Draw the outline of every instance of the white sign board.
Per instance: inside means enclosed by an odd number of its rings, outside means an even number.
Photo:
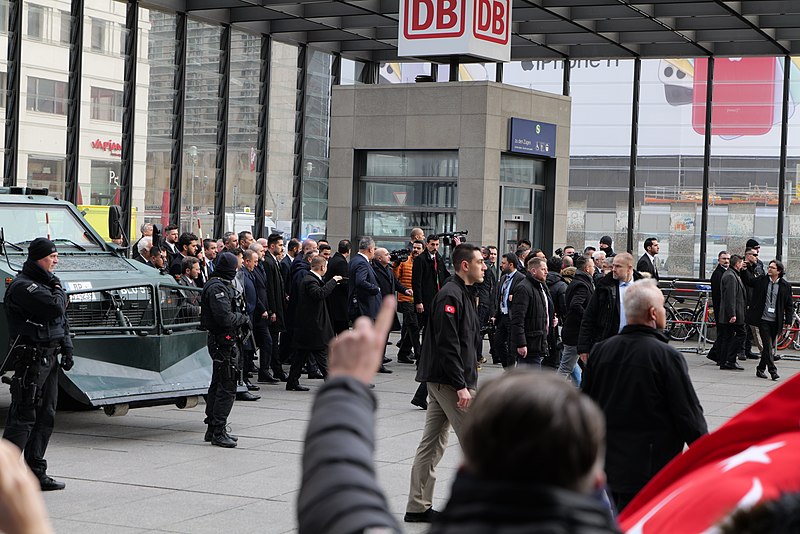
[[[412,57],[454,55],[469,55],[491,61],[510,62],[511,44],[511,0],[400,0],[400,19],[398,27],[398,55]]]

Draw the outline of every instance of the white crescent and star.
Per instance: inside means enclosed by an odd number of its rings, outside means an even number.
[[[763,445],[754,445],[724,460],[719,463],[723,473],[747,463],[771,464],[771,460],[767,454],[784,446],[786,442],[782,441]]]

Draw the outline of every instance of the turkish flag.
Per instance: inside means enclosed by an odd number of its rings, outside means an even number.
[[[781,493],[800,490],[800,386],[800,375],[796,375],[730,420],[716,431],[698,440],[683,454],[675,458],[650,481],[620,515],[619,522],[623,532],[643,534],[670,532],[693,533],[704,532],[718,523],[738,508],[751,506],[761,501],[777,498]]]

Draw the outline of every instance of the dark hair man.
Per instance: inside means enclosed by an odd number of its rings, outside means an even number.
[[[756,369],[756,376],[766,379],[765,370],[769,371],[772,380],[777,380],[779,376],[774,361],[775,339],[782,330],[785,323],[791,323],[793,310],[791,285],[784,279],[784,264],[777,260],[773,260],[768,264],[767,276],[759,277],[753,280],[751,301],[746,313],[746,319],[747,323],[759,329],[762,345],[761,359]]]
[[[426,251],[415,258],[412,270],[412,287],[415,309],[423,338],[428,327],[429,321],[429,316],[428,312],[433,299],[450,275],[441,256],[438,251],[440,244],[440,238],[435,234],[428,234],[426,242]],[[414,405],[426,409],[428,394],[425,383],[421,383],[418,387],[410,402]]]
[[[434,470],[446,447],[448,429],[451,425],[460,439],[465,415],[477,386],[477,345],[479,329],[476,305],[470,286],[482,282],[486,268],[479,248],[470,244],[462,244],[455,247],[452,253],[455,275],[447,281],[433,299],[429,308],[429,330],[424,337],[416,379],[427,384],[430,400],[427,411],[425,429],[412,466],[409,496],[404,519],[408,522],[431,522],[437,514],[432,505],[435,478]]]
[[[243,250],[247,250],[254,241],[253,234],[249,231],[244,231],[239,232],[238,237],[239,247]]]
[[[591,245],[584,248],[583,254],[589,258],[591,258],[596,251],[597,250],[593,245],[592,247]]]
[[[236,393],[239,351],[236,341],[242,327],[248,324],[248,316],[241,311],[237,303],[237,292],[232,283],[238,268],[238,258],[232,254],[225,252],[217,257],[217,267],[204,287],[201,296],[201,327],[208,331],[208,350],[213,361],[212,376],[207,396],[205,423],[209,426],[204,439],[214,445],[226,448],[236,447],[237,439],[227,433],[227,419],[233,406]]]
[[[38,480],[42,491],[65,489],[65,484],[46,475],[47,463],[44,456],[53,430],[58,393],[58,368],[68,371],[73,367],[73,349],[66,313],[68,298],[58,277],[53,274],[59,262],[56,245],[48,239],[40,237],[32,240],[28,248],[28,256],[21,271],[6,289],[5,302],[11,345],[9,354],[14,372],[11,382],[11,403],[2,437],[14,444],[23,452],[24,460]]]
[[[302,250],[296,254],[292,262],[288,280],[286,286],[288,298],[288,303],[286,317],[286,323],[287,331],[283,339],[281,348],[283,362],[290,362],[293,367],[297,355],[295,339],[294,335],[298,322],[303,320],[297,314],[298,297],[299,291],[306,274],[311,269],[310,262],[318,252],[318,246],[316,241],[312,239],[307,239],[302,242]],[[287,390],[303,391],[307,389],[298,383],[287,382]],[[309,378],[322,378],[316,369],[316,363],[309,366]],[[298,365],[302,366],[302,362]]]
[[[310,270],[306,273],[299,290],[298,299],[298,316],[304,319],[298,322],[295,334],[297,354],[297,360],[301,363],[311,358],[315,361],[323,378],[328,376],[327,346],[334,334],[325,300],[344,278],[338,275],[333,276],[327,283],[323,281],[327,268],[328,260],[321,255],[317,255],[310,261]],[[299,383],[300,368],[293,365],[289,376],[288,383]],[[303,390],[301,386],[293,390]]]
[[[721,278],[725,271],[729,268],[730,260],[730,254],[725,250],[718,252],[718,263],[713,272],[710,278],[712,306],[716,314],[720,308],[720,304]],[[714,343],[708,353],[706,357],[718,364],[720,343]]]
[[[284,243],[283,236],[278,233],[273,233],[267,237],[267,252],[264,259],[263,266],[266,277],[267,289],[267,299],[269,315],[269,328],[272,344],[272,348],[270,362],[271,376],[265,369],[261,369],[258,380],[265,383],[273,383],[277,380],[285,381],[287,377],[281,365],[281,346],[284,342],[283,335],[286,331],[286,322],[285,318],[287,305],[287,298],[285,288],[285,277],[282,272],[279,258],[283,253]]]
[[[479,303],[478,308],[479,321],[482,329],[486,326],[493,314],[493,308],[495,293],[497,285],[497,276],[494,262],[497,260],[497,249],[493,246],[488,246],[481,249],[484,254],[484,261],[487,267],[483,282],[476,284],[476,289]],[[487,362],[483,355],[483,336],[482,334],[478,346],[478,350],[479,364]],[[490,346],[492,345],[494,335],[490,334],[489,338]]]
[[[177,245],[178,253],[172,261],[169,268],[169,273],[175,276],[180,276],[182,272],[182,260],[186,257],[195,257],[196,253],[198,237],[194,233],[184,232],[179,237]]]
[[[198,321],[200,312],[200,295],[193,291],[187,291],[181,290],[182,301],[179,304],[179,315],[183,321]],[[181,274],[178,279],[178,283],[183,286],[198,288],[197,279],[200,273],[200,263],[198,259],[194,257],[189,256],[183,258],[181,264]]]
[[[432,532],[537,532],[545,528],[556,531],[607,534],[618,531],[603,504],[590,494],[603,486],[603,447],[605,428],[602,413],[587,397],[553,376],[515,371],[486,384],[471,409],[462,433],[463,467],[457,473],[447,507],[432,526]],[[392,302],[385,302],[374,328],[366,321],[358,322],[353,330],[338,337],[330,345],[330,378],[317,394],[304,443],[302,484],[297,506],[299,533],[383,531],[397,533],[400,529],[376,480],[372,458],[375,399],[369,388],[382,353],[382,343],[391,326]],[[346,491],[335,490],[342,480],[361,480]],[[566,466],[559,462],[541,462],[542,458],[570,457]]]
[[[613,256],[612,271],[596,282],[595,291],[583,316],[579,335],[578,346],[578,353],[584,361],[592,346],[596,343],[619,333],[626,323],[626,318],[624,306],[624,296],[625,292],[632,282],[641,278],[640,274],[633,269],[633,256],[628,253],[621,253]]]
[[[164,239],[162,244],[166,246],[167,256],[167,266],[169,266],[176,255],[178,255],[177,243],[179,236],[178,226],[172,224],[165,227],[163,235]]]
[[[748,246],[745,251],[744,263],[739,273],[742,281],[745,286],[745,298],[748,306],[751,304],[753,295],[752,288],[755,284],[757,278],[765,276],[763,264],[759,258],[760,251],[760,247],[756,241],[751,239],[747,242],[756,246]],[[760,355],[753,352],[754,346],[759,353],[763,351],[763,346],[758,327],[748,322],[745,328],[745,335],[744,350],[743,354],[739,355],[739,360],[754,359],[760,359]]]
[[[744,370],[736,361],[738,353],[743,349],[745,338],[745,321],[746,305],[745,288],[740,276],[739,271],[744,268],[742,257],[733,254],[730,259],[730,267],[722,276],[720,280],[720,306],[716,313],[718,335],[715,345],[719,344],[718,349],[718,358],[720,369],[740,371]]]
[[[347,284],[337,284],[327,299],[327,303],[334,333],[337,335],[349,328],[348,309],[348,289]],[[337,251],[329,260],[325,277],[326,282],[336,276],[347,277],[348,271],[348,260],[350,256],[351,244],[350,240],[344,239],[338,243]]]
[[[319,253],[328,261],[331,257],[332,253],[332,249],[330,245],[328,244],[320,244],[319,247]]]
[[[300,251],[301,244],[299,240],[295,238],[291,238],[286,247],[286,254],[282,260],[281,258],[281,270],[283,274],[286,288],[288,292],[290,284],[290,276],[291,266],[294,260]]]
[[[608,430],[605,468],[611,493],[618,510],[622,510],[641,488],[667,463],[682,452],[685,444],[689,445],[708,432],[702,409],[689,376],[685,358],[674,348],[669,346],[663,332],[667,323],[662,294],[653,280],[639,280],[628,287],[624,295],[626,325],[619,334],[595,345],[588,358],[582,384],[583,391],[598,404],[606,416]]]
[[[495,336],[494,359],[493,363],[499,363],[505,368],[514,367],[516,363],[516,355],[511,353],[510,344],[510,308],[514,292],[525,277],[525,273],[517,270],[518,260],[514,253],[507,253],[502,256],[500,263],[501,276],[497,285],[496,302],[494,308],[494,322],[496,326]]]
[[[564,247],[563,252],[563,257],[571,257],[575,255],[575,247],[570,245],[568,245]]]
[[[650,274],[652,279],[659,280],[658,267],[658,261],[655,256],[659,253],[659,243],[657,238],[653,237],[648,237],[644,242],[644,247],[645,253],[638,259],[636,270],[642,273],[646,272]]]
[[[525,279],[515,290],[511,307],[510,339],[513,347],[517,353],[517,363],[531,365],[540,368],[548,348],[548,335],[555,326],[554,305],[546,285],[548,270],[547,261],[537,257],[529,257]]]
[[[565,294],[565,313],[563,318],[561,334],[563,346],[562,354],[558,370],[558,374],[565,377],[572,377],[577,386],[581,385],[581,375],[580,368],[577,364],[578,356],[578,337],[584,312],[588,305],[594,292],[593,276],[595,267],[592,259],[582,256],[575,256],[575,263],[576,272],[572,281],[567,287]]]

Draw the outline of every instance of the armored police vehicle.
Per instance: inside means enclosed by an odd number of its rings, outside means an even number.
[[[205,333],[198,330],[199,320],[194,303],[200,298],[195,289],[178,285],[174,278],[136,260],[128,259],[124,250],[105,243],[71,203],[48,196],[47,190],[3,186],[0,190],[0,271],[6,280],[0,291],[0,308],[4,299],[6,288],[26,260],[28,244],[37,237],[48,237],[56,244],[60,258],[55,273],[60,279],[70,299],[67,314],[74,345],[74,367],[68,372],[60,371],[61,402],[66,399],[85,407],[103,407],[107,415],[124,415],[129,408],[174,403],[181,408],[196,406],[200,394],[206,394],[211,376],[211,361],[205,343]],[[0,310],[0,373],[9,371],[8,357],[9,333],[6,314]]]

